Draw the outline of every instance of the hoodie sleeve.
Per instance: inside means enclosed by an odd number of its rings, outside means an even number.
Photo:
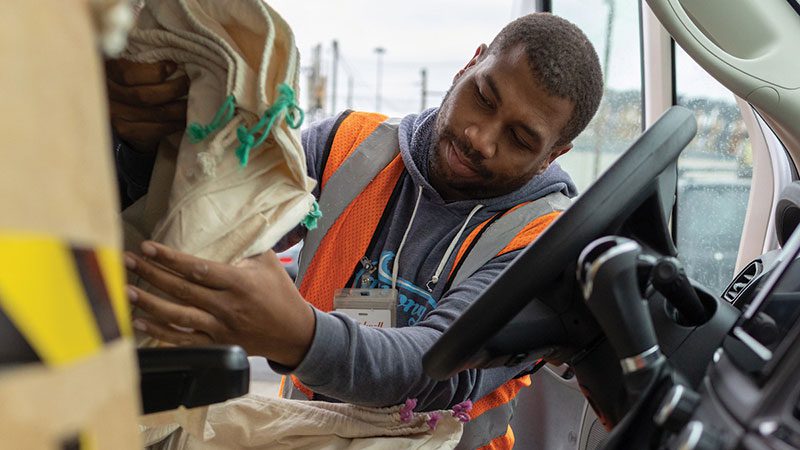
[[[315,310],[316,320],[315,334],[311,347],[300,365],[292,371],[273,363],[273,369],[282,373],[291,372],[315,392],[340,401],[369,406],[388,406],[402,403],[409,398],[417,398],[419,410],[447,409],[467,399],[476,401],[525,370],[530,365],[465,371],[446,381],[436,381],[425,375],[422,366],[422,357],[456,318],[462,313],[514,258],[518,252],[511,252],[495,258],[458,286],[447,292],[439,302],[438,307],[429,313],[423,320],[412,326],[400,328],[378,329],[361,326],[346,316],[335,313],[325,313]]]

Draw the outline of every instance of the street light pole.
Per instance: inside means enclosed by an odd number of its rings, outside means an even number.
[[[337,113],[336,106],[338,65],[339,55],[338,41],[334,39],[332,42],[333,60],[332,76],[331,85],[331,115],[335,115]]]
[[[353,76],[349,75],[348,78],[347,104],[347,109],[352,109],[353,107],[353,87],[354,83]]]
[[[422,67],[421,72],[421,107],[420,111],[424,111],[426,107],[428,90],[427,89],[427,69]]]
[[[374,50],[377,55],[377,71],[376,94],[376,112],[381,112],[381,94],[382,72],[382,57],[386,50],[382,47],[376,47]]]

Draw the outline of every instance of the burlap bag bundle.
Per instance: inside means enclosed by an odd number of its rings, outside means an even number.
[[[194,255],[222,262],[233,262],[268,250],[285,234],[303,221],[313,228],[317,210],[311,191],[315,182],[306,175],[305,157],[296,132],[302,120],[302,112],[296,102],[298,75],[298,56],[291,29],[265,2],[257,0],[161,0],[147,2],[130,37],[124,58],[139,62],[174,61],[189,78],[187,132],[164,139],[160,146],[148,194],[125,212],[127,246],[134,247],[141,239],[149,238]]]

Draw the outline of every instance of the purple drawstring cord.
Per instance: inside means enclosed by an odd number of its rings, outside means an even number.
[[[469,399],[453,406],[452,411],[453,416],[462,423],[467,423],[470,419],[469,413],[473,407],[473,402]],[[401,422],[408,423],[413,419],[413,411],[417,404],[417,399],[412,399],[410,398],[405,401],[404,405],[400,408],[399,413]],[[428,420],[426,422],[431,430],[435,429],[442,417],[440,412],[435,411],[428,414]]]
[[[435,429],[438,424],[438,423],[442,417],[441,413],[437,411],[433,411],[435,412],[430,413],[427,422],[428,425],[431,430],[435,430]]]
[[[417,405],[417,399],[406,399],[404,406],[400,410],[400,420],[404,423],[408,423],[412,420],[413,416],[413,410]]]
[[[469,412],[472,410],[473,404],[471,400],[467,399],[467,400],[461,403],[454,405],[452,409],[453,413],[453,416],[463,423],[467,423],[470,419]]]

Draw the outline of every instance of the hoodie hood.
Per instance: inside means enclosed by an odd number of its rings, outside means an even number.
[[[435,134],[435,122],[439,108],[431,108],[420,113],[406,116],[400,121],[399,132],[400,152],[407,171],[416,185],[422,186],[427,196],[437,203],[445,203],[439,194],[430,184],[428,176],[428,165],[429,157],[437,141]],[[488,210],[495,211],[506,209],[525,201],[533,200],[555,192],[560,191],[569,197],[576,197],[577,189],[570,177],[555,161],[548,168],[545,172],[532,178],[528,183],[513,192],[493,198],[474,200],[464,200],[448,203],[448,208],[469,210],[477,204],[483,204]]]

